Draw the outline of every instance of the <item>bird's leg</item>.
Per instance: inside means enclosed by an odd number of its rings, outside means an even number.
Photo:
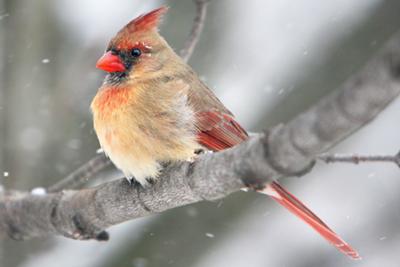
[[[192,163],[201,155],[210,154],[214,152],[212,151],[207,149],[201,148],[194,150],[194,155],[187,159],[187,161],[191,162]]]
[[[137,188],[137,187],[141,187],[141,184],[136,180],[134,176],[126,176],[126,178],[130,186]]]
[[[157,182],[156,181],[154,178],[150,177],[147,177],[149,178],[146,178],[147,183],[151,185],[153,185]]]
[[[206,150],[202,148],[199,148],[195,150],[194,153],[196,155],[200,155],[206,152]]]

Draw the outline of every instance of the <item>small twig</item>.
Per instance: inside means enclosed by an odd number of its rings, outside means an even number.
[[[112,163],[103,153],[93,158],[76,170],[60,181],[53,185],[48,188],[46,192],[57,192],[66,189],[78,189],[80,188],[89,181],[91,177],[96,176],[94,175]]]
[[[186,63],[190,59],[198,42],[203,29],[207,13],[207,8],[209,1],[210,0],[194,0],[196,5],[196,17],[195,17],[191,32],[185,43],[184,48],[180,51],[180,55]]]
[[[343,163],[341,162],[348,163],[357,164],[361,163],[380,162],[390,162],[395,163],[399,168],[400,166],[400,152],[393,156],[387,155],[359,155],[355,154],[349,155],[344,155],[332,154],[334,155],[325,154],[318,156],[317,159],[318,159],[325,162],[326,163]]]

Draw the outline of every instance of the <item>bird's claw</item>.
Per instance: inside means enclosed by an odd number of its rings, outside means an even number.
[[[126,176],[126,178],[130,186],[135,187],[140,186],[140,183],[134,178],[136,177],[130,176]]]
[[[201,148],[197,149],[194,151],[194,154],[199,155],[204,153],[205,151],[205,149]]]

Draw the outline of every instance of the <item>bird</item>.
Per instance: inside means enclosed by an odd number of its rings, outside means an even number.
[[[162,6],[132,20],[119,31],[110,41],[103,56],[97,62],[96,67],[107,72],[104,81],[92,101],[91,106],[94,128],[101,146],[103,150],[117,168],[121,170],[129,181],[133,181],[143,186],[147,186],[159,178],[163,163],[189,160],[195,157],[195,152],[203,150],[217,152],[234,146],[247,140],[250,136],[237,121],[234,116],[199,78],[192,68],[178,56],[159,32],[159,23],[169,7]],[[333,231],[316,215],[299,200],[275,181],[258,190],[268,195],[308,224],[342,252],[354,259],[360,259],[359,254]]]

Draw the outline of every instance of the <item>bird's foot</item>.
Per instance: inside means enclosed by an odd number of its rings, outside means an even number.
[[[214,153],[213,151],[205,149],[196,149],[194,152],[195,155],[210,154]]]
[[[156,179],[151,177],[145,178],[145,182],[140,182],[132,176],[126,176],[126,178],[130,186],[134,188],[146,188],[147,186],[151,186],[155,184],[156,183]]]
[[[196,149],[194,152],[195,155],[199,155],[205,153],[206,150],[202,149],[204,148],[198,148],[200,149]]]
[[[142,185],[134,178],[136,177],[130,176],[126,176],[127,182],[128,180],[129,185],[136,188],[136,187],[140,187]]]
[[[194,155],[188,158],[187,161],[191,163],[195,162],[196,159],[201,155],[209,154],[213,153],[212,151],[203,149],[197,149],[194,151]]]
[[[156,183],[156,179],[149,177],[147,179],[146,177],[146,182],[150,185],[154,185]]]

